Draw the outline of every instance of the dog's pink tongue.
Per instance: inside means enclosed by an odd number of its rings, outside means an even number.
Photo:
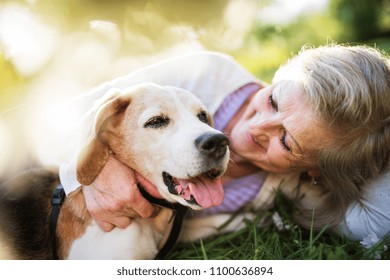
[[[208,208],[219,205],[223,202],[224,196],[224,192],[221,180],[219,179],[211,180],[207,175],[201,175],[197,177],[190,180],[186,180],[178,179],[181,186],[184,189],[190,190],[195,199],[199,205],[203,208]]]

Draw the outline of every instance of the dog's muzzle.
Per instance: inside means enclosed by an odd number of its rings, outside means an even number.
[[[162,174],[163,180],[170,193],[182,197],[189,205],[198,206],[202,208],[208,208],[219,205],[223,202],[224,193],[222,183],[220,178],[225,171],[226,167],[226,160],[229,142],[228,138],[223,133],[206,133],[195,139],[195,145],[203,162],[202,166],[203,170],[199,170],[199,174],[192,174],[186,178],[179,178],[165,171]]]

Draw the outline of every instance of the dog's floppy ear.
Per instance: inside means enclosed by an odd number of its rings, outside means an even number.
[[[119,90],[112,90],[102,99],[106,100],[98,107],[95,117],[92,135],[87,141],[85,146],[82,149],[77,162],[77,167],[76,169],[78,182],[84,185],[91,185],[99,174],[109,159],[111,152],[109,139],[115,135],[115,128],[119,125],[126,110],[130,103],[130,97],[122,95]]]

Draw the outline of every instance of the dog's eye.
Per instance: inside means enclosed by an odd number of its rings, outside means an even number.
[[[209,124],[209,119],[207,113],[205,111],[201,111],[197,116],[199,120],[207,124]]]
[[[148,120],[144,125],[145,128],[159,128],[166,127],[169,123],[169,118],[166,116],[163,115],[159,116],[155,116]]]

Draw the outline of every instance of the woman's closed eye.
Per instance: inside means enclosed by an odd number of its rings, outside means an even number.
[[[288,144],[287,144],[286,140],[287,134],[286,130],[283,130],[283,132],[280,138],[280,142],[283,149],[289,152],[291,152],[292,151]]]
[[[293,151],[292,150],[287,143],[286,139],[287,135],[287,131],[285,130],[283,130],[282,134],[280,137],[280,142],[283,149],[289,152]],[[268,98],[268,101],[272,108],[276,111],[278,111],[278,105],[274,99],[273,96],[273,94],[271,93]]]
[[[274,110],[278,111],[278,106],[273,97],[273,94],[270,94],[268,98],[268,101],[271,106]]]

